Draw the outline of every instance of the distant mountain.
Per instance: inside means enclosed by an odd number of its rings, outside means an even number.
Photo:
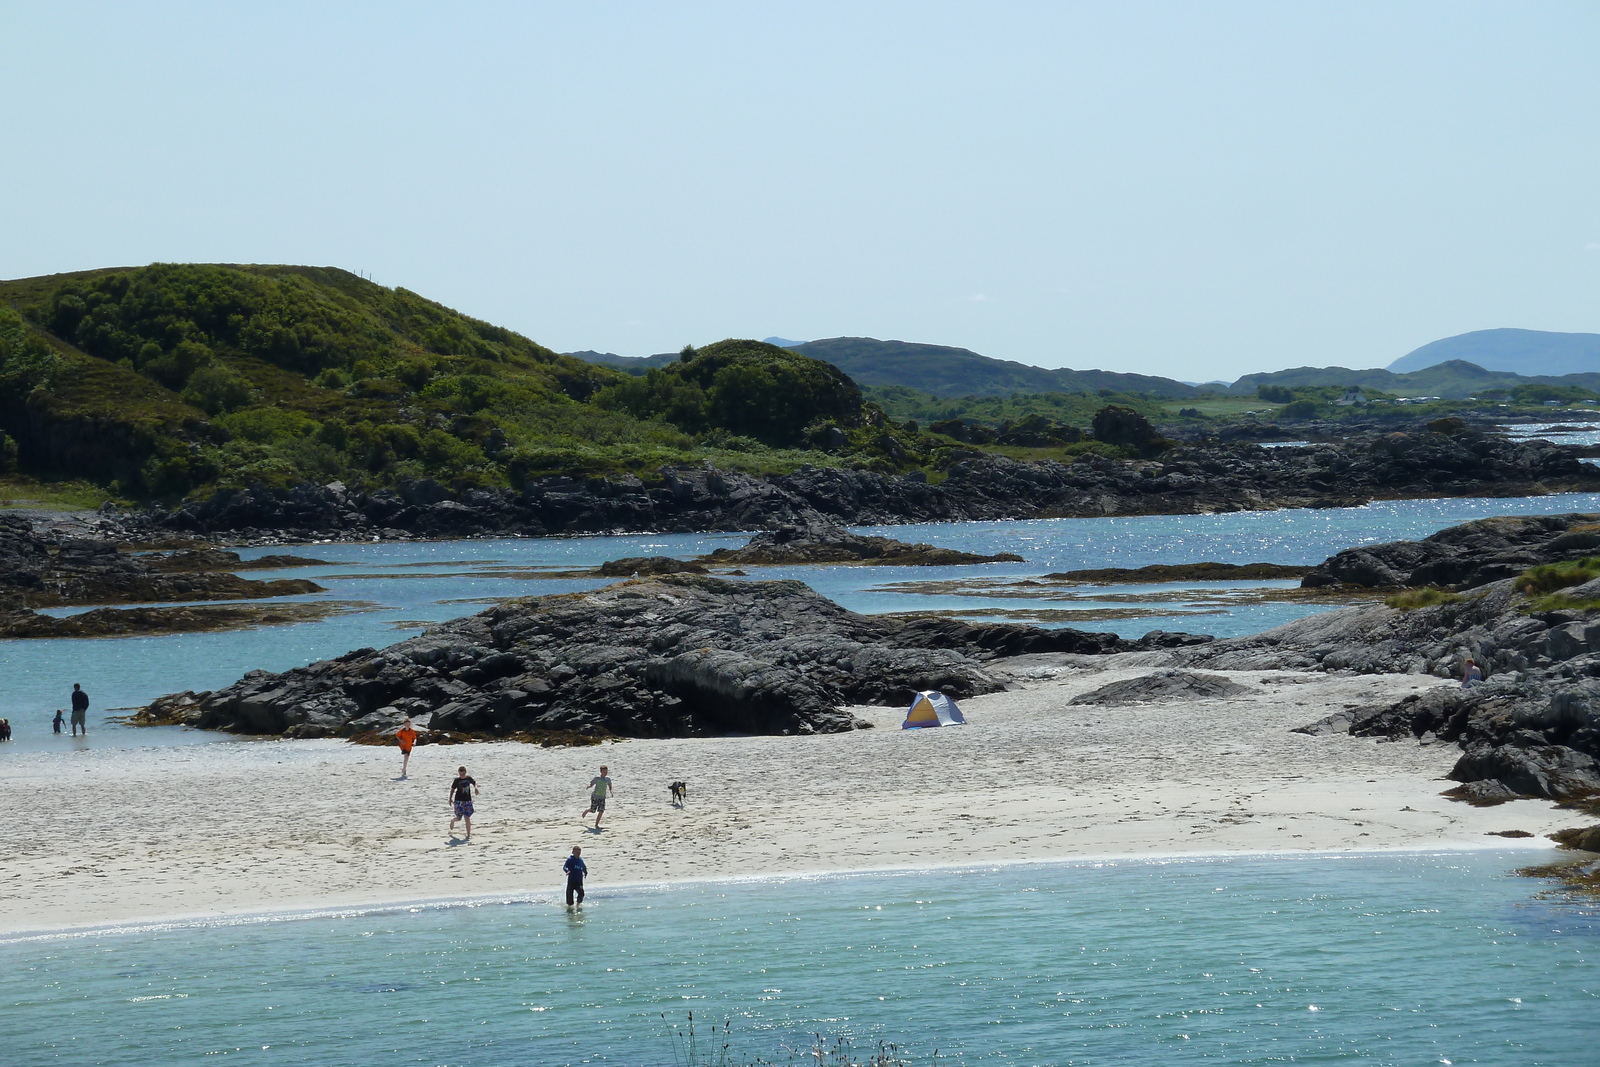
[[[785,348],[796,348],[805,342],[791,340],[775,336],[763,338],[763,343]]]
[[[1448,361],[1466,361],[1486,370],[1511,372],[1527,376],[1556,376],[1586,373],[1600,373],[1600,333],[1564,333],[1504,328],[1475,331],[1435,341],[1418,348],[1390,364],[1388,370],[1396,372],[1420,371]]]
[[[646,369],[666,365],[678,359],[680,353],[664,353],[636,357],[585,350],[565,354],[589,363],[613,367],[634,374],[643,374]]]
[[[1531,384],[1569,385],[1600,391],[1600,373],[1525,376],[1510,372],[1490,370],[1463,360],[1451,360],[1408,373],[1398,373],[1384,369],[1355,370],[1339,367],[1316,368],[1306,367],[1247,375],[1235,381],[1228,391],[1235,395],[1255,395],[1260,386],[1361,387],[1404,396],[1435,396],[1447,399],[1463,399],[1490,388],[1513,388],[1518,385]]]
[[[1192,386],[1168,378],[1094,370],[1049,369],[987,357],[962,348],[855,337],[842,337],[812,341],[792,346],[793,351],[834,364],[862,386],[903,386],[941,397],[1010,395],[1015,392],[1094,392],[1103,388],[1119,392],[1148,392],[1175,398],[1189,398],[1201,391]]]

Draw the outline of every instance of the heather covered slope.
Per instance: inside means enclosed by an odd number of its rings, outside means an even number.
[[[147,500],[246,485],[288,486],[337,480],[370,489],[433,476],[461,488],[516,485],[538,474],[620,475],[679,463],[764,473],[882,455],[855,385],[830,366],[757,341],[725,342],[690,352],[648,382],[554,352],[517,333],[471,318],[401,288],[388,289],[339,269],[289,266],[158,264],[0,283],[0,464],[42,479],[87,478],[117,495]],[[832,427],[827,455],[808,451],[807,428]]]

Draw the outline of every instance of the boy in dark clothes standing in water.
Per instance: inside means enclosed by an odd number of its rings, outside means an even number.
[[[574,846],[570,855],[565,862],[563,868],[567,875],[567,881],[565,898],[567,907],[573,907],[575,895],[577,904],[582,904],[585,894],[583,882],[587,872],[585,861],[581,857],[581,846]]]
[[[452,832],[457,821],[465,820],[466,840],[470,841],[471,831],[471,819],[474,810],[473,797],[478,790],[475,780],[468,775],[465,767],[458,767],[458,776],[450,782],[450,793],[454,816],[449,826]]]

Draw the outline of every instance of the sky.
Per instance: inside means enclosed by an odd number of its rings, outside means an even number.
[[[83,3],[0,0],[0,278],[161,261],[296,263],[345,267],[516,330],[554,349],[646,354],[732,337],[867,336],[952,345],[1040,366],[1109,369],[1203,381],[1298,365],[1381,366],[1437,338],[1495,326],[1600,333],[1600,3],[826,3]]]

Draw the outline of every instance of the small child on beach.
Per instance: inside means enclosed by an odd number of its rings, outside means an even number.
[[[582,904],[585,894],[583,883],[587,873],[586,863],[581,857],[581,846],[574,846],[563,867],[567,875],[565,899],[567,907],[574,907],[574,896],[577,904]]]
[[[401,779],[407,778],[409,759],[414,745],[417,739],[417,732],[413,726],[411,719],[407,717],[395,735],[398,746],[403,755]]]
[[[480,791],[474,779],[468,775],[466,767],[462,766],[458,768],[458,776],[450,782],[450,793],[454,815],[449,826],[452,833],[457,821],[465,820],[465,840],[470,841],[471,833],[471,818],[474,812],[473,796]]]
[[[592,778],[590,783],[591,793],[590,805],[582,815],[586,816],[592,813],[596,815],[594,827],[598,830],[604,813],[607,798],[613,791],[612,782],[608,775],[608,769],[607,765],[601,765],[599,776]]]

